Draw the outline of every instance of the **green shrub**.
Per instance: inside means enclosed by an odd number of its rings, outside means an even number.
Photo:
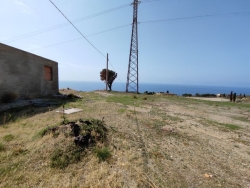
[[[8,142],[13,140],[14,138],[15,137],[11,134],[7,134],[9,135],[5,135],[3,138],[5,142],[6,140]]]
[[[96,148],[95,151],[97,158],[98,156],[99,162],[101,161],[104,161],[108,159],[110,156],[111,158],[111,154],[107,147],[103,147],[105,148]]]
[[[17,95],[13,93],[9,92],[7,94],[6,92],[3,96],[2,94],[1,101],[4,103],[9,103],[16,99],[17,97]]]

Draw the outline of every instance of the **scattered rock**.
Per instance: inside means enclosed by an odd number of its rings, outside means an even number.
[[[167,133],[172,133],[177,132],[177,129],[173,127],[171,127],[167,125],[163,127],[160,129]]]
[[[204,176],[206,178],[212,178],[213,176],[213,175],[205,173]]]

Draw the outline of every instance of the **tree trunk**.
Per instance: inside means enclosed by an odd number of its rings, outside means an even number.
[[[109,85],[108,83],[109,91],[112,91],[112,83],[109,83]]]

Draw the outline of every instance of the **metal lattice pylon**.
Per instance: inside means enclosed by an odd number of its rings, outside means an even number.
[[[131,40],[130,51],[128,68],[127,79],[126,88],[126,92],[134,92],[138,93],[139,92],[138,87],[138,33],[137,20],[138,6],[139,2],[138,0],[134,0],[133,4],[132,2],[133,8],[133,18],[132,31]]]

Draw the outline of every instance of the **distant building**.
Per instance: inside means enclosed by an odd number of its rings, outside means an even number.
[[[42,97],[52,95],[58,93],[58,63],[54,61],[20,50],[16,48],[11,47],[4,44],[0,43],[0,97],[7,93],[12,93],[16,94],[18,98],[22,99],[26,99],[38,97]]]

